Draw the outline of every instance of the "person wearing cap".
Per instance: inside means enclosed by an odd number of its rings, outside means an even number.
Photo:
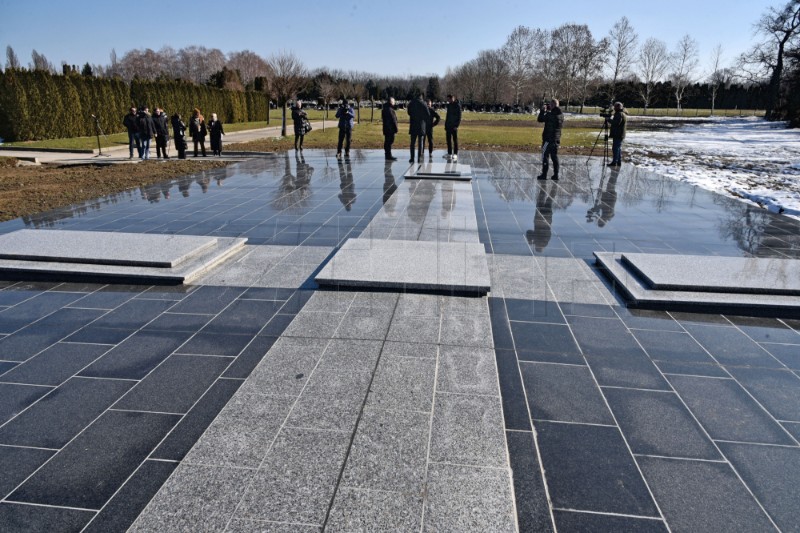
[[[612,117],[606,119],[610,126],[609,131],[609,136],[612,140],[612,162],[607,166],[621,166],[621,146],[626,134],[626,130],[627,114],[625,113],[623,104],[619,101],[614,103],[614,113]]]

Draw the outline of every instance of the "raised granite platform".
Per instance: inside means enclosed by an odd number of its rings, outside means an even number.
[[[55,230],[20,230],[0,236],[0,278],[9,279],[105,282],[111,283],[181,284],[191,281],[240,250],[247,243],[247,238],[222,238],[214,237]]]
[[[428,242],[395,240],[349,239],[314,279],[321,285],[366,288],[443,291],[485,294],[490,290],[490,279],[484,246],[477,243],[453,242]]]
[[[420,163],[411,165],[405,175],[405,178],[410,179],[420,178],[425,179],[435,178],[436,179],[444,179],[470,181],[472,178],[472,173],[470,165],[455,163]]]
[[[730,283],[722,283],[722,276],[718,285],[728,290],[716,290],[702,284],[702,280],[709,280],[715,273],[711,261],[703,262],[702,268],[695,262],[697,256],[669,256],[661,254],[621,254],[609,252],[595,252],[596,263],[614,284],[614,288],[624,297],[629,307],[678,311],[701,312],[711,312],[723,314],[743,314],[755,316],[800,317],[800,296],[753,291],[752,279],[748,288],[735,293]],[[660,261],[664,264],[682,265],[684,269],[682,278],[675,285],[678,290],[652,288],[650,282],[641,275],[638,269],[631,266],[632,260],[652,273],[658,271],[662,276],[667,268],[652,269],[653,261]],[[673,281],[677,281],[678,275],[674,273],[668,277]],[[742,266],[752,259],[741,258]],[[761,284],[766,288],[767,280],[762,279]],[[642,255],[652,256],[643,260]],[[718,258],[725,260],[737,258]],[[723,260],[720,264],[729,263]]]

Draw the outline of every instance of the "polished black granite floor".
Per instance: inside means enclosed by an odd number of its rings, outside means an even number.
[[[604,306],[557,298],[531,299],[492,295],[489,300],[520,531],[651,530],[794,530],[798,522],[795,481],[800,473],[800,322],[787,320],[629,311],[612,299]],[[316,289],[309,280],[289,287],[197,286],[174,288],[0,281],[0,529],[5,530],[125,531]],[[800,251],[800,222],[630,167],[613,172],[583,158],[565,158],[560,182],[537,181],[536,155],[465,152],[460,157],[474,169],[473,189],[481,239],[488,252],[541,260],[572,259],[585,263],[596,250],[797,258]],[[249,237],[249,244],[333,247],[360,233],[401,183],[406,163],[385,165],[380,152],[358,150],[351,164],[337,163],[331,152],[307,151],[304,161],[291,154],[245,163],[1,224],[0,233],[25,227]],[[703,505],[687,505],[686,494]]]

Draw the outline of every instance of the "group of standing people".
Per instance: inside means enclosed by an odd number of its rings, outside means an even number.
[[[150,114],[148,106],[144,105],[140,108],[131,107],[128,114],[122,119],[128,133],[129,159],[133,159],[135,147],[140,159],[145,160],[150,159],[150,148],[151,140],[155,137],[157,157],[168,159],[169,126],[172,126],[174,143],[177,150],[179,159],[185,159],[187,146],[186,137],[186,126],[180,114],[176,113],[168,120],[166,113],[160,108],[156,108],[154,115]],[[195,108],[189,123],[189,132],[194,144],[194,156],[198,158],[198,148],[201,148],[202,156],[206,157],[205,140],[206,136],[210,134],[211,147],[213,155],[221,156],[222,150],[222,137],[225,133],[222,122],[218,120],[216,113],[212,113],[212,118],[208,125],[199,109]]]
[[[433,159],[433,128],[440,123],[441,117],[433,107],[430,99],[425,102],[420,94],[416,99],[412,100],[407,107],[407,112],[410,118],[409,130],[410,140],[410,163],[415,162],[415,149],[418,155],[417,161],[421,162],[424,157],[424,151],[426,139],[429,153],[429,160]],[[457,161],[458,147],[457,133],[461,120],[461,104],[453,95],[449,94],[446,110],[445,127],[448,151],[444,157],[451,161]],[[390,161],[396,160],[391,151],[395,135],[399,132],[394,98],[389,98],[388,102],[383,106],[382,113],[385,159]]]

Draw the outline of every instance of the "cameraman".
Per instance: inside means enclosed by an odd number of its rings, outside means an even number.
[[[610,125],[609,136],[612,140],[612,160],[608,166],[613,166],[617,167],[621,166],[621,148],[626,132],[627,115],[624,110],[624,105],[620,102],[615,102],[613,106],[614,111],[613,116],[606,116],[606,122]]]
[[[342,102],[335,115],[339,120],[338,124],[339,132],[336,159],[342,159],[342,148],[344,143],[345,150],[344,155],[345,159],[349,159],[350,155],[350,151],[352,132],[354,125],[355,113],[353,109],[343,96]]]
[[[548,166],[548,156],[552,160],[554,172],[552,179],[559,180],[559,170],[558,149],[560,142],[564,118],[557,99],[552,99],[549,104],[545,102],[540,109],[537,121],[544,123],[542,135],[542,173],[536,178],[542,180],[547,179]]]

